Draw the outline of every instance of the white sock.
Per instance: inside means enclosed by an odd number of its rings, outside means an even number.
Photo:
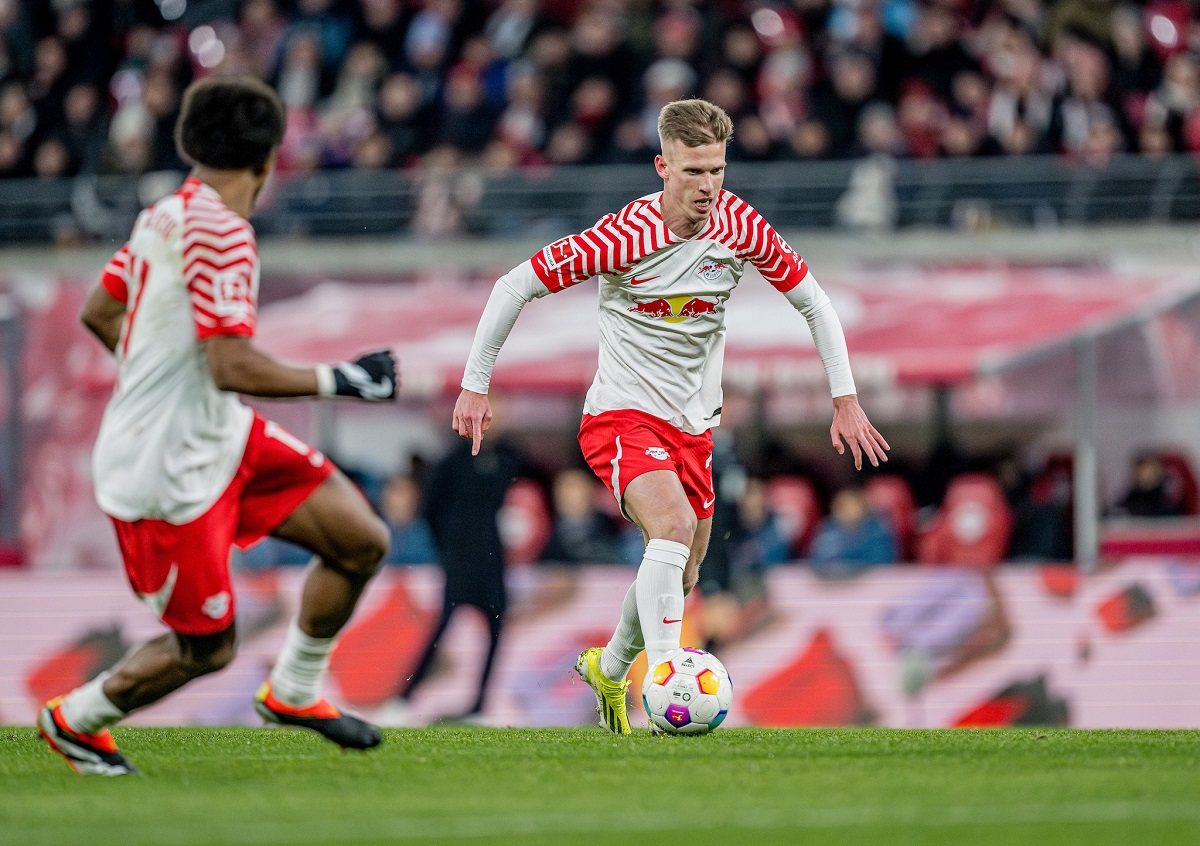
[[[655,537],[648,542],[635,584],[637,604],[649,667],[653,667],[666,653],[680,646],[684,597],[682,584],[683,574],[690,552],[688,545]]]
[[[293,707],[302,708],[315,704],[319,698],[321,678],[329,662],[329,656],[335,644],[335,638],[316,638],[305,634],[294,621],[289,628],[284,644],[270,676],[273,695],[280,701]]]
[[[102,685],[111,673],[103,672],[95,678],[69,693],[61,702],[61,713],[67,724],[72,730],[80,734],[93,735],[124,718],[127,714],[117,708],[103,692]]]
[[[639,617],[635,581],[628,590],[623,603],[621,619],[612,637],[600,656],[600,668],[605,677],[614,681],[622,681],[628,673],[632,664],[645,645]]]

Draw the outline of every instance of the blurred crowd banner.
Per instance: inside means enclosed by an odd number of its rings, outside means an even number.
[[[802,567],[778,567],[749,595],[689,599],[682,640],[698,646],[720,631],[719,653],[735,683],[735,703],[728,725],[795,726],[873,725],[907,727],[1062,725],[1081,727],[1197,727],[1200,715],[1200,559],[1127,558],[1083,582],[1070,567],[1007,566],[986,573],[954,568],[883,567],[852,581],[823,582]],[[11,573],[0,576],[0,723],[29,724],[39,703],[84,681],[114,663],[131,644],[162,631],[150,612],[133,598],[119,574],[48,575]],[[634,572],[625,567],[565,569],[514,568],[510,577],[512,605],[487,703],[486,720],[497,726],[583,725],[593,721],[593,697],[570,669],[581,648],[606,642]],[[330,697],[369,716],[393,695],[413,668],[440,608],[440,571],[432,567],[389,569],[372,584],[333,657],[328,683]],[[269,670],[294,609],[302,574],[298,569],[241,573],[237,587],[241,653],[226,671],[204,679],[131,719],[132,725],[253,724],[252,695]],[[484,621],[465,609],[451,625],[436,673],[413,699],[412,715],[418,724],[464,709],[471,697],[486,642]],[[642,657],[632,670],[636,691],[646,670]]]
[[[925,390],[929,385],[960,385],[958,413],[1006,421],[1039,415],[1055,419],[1069,413],[1075,378],[1071,342],[1080,335],[1105,333],[1098,345],[1098,361],[1107,377],[1099,387],[1099,402],[1153,407],[1196,401],[1200,387],[1200,282],[1192,271],[1124,272],[1100,268],[961,265],[866,270],[822,278],[844,324],[860,388],[894,420],[906,416],[905,406],[884,397],[900,388]],[[88,280],[49,277],[19,311],[20,370],[7,381],[21,414],[9,420],[9,496],[0,497],[0,509],[19,530],[25,564],[44,571],[119,566],[111,529],[93,501],[89,454],[116,374],[112,359],[77,320]],[[491,289],[490,280],[466,282],[436,276],[379,281],[284,278],[281,287],[302,292],[263,305],[257,340],[270,352],[296,363],[344,359],[371,347],[390,346],[404,366],[402,394],[415,404],[455,395],[479,315]],[[803,322],[763,280],[751,275],[730,302],[724,381],[726,390],[763,395],[776,419],[794,420],[828,411],[825,375]],[[498,361],[494,386],[515,392],[581,396],[594,374],[596,357],[595,287],[585,287],[532,303]],[[313,403],[270,403],[265,413],[303,438],[314,438]],[[338,444],[315,442],[337,459]],[[1101,465],[1115,479],[1124,468]],[[736,397],[730,394],[726,413],[735,410]]]

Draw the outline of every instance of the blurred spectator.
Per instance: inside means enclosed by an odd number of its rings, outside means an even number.
[[[767,511],[762,483],[755,479],[758,490],[747,495],[751,481],[735,450],[731,434],[714,432],[713,477],[716,498],[712,520],[710,544],[699,574],[699,588],[703,596],[701,608],[705,638],[705,650],[717,651],[761,626],[769,618],[769,600],[762,566],[754,566],[760,559],[758,547],[746,543],[746,518],[762,525]],[[782,552],[784,560],[791,556],[785,540],[782,551],[769,535],[773,530],[780,539],[771,516],[772,529],[762,533],[766,544],[768,557],[775,558]]]
[[[474,721],[481,715],[507,608],[507,598],[504,579],[504,554],[497,519],[507,491],[522,470],[523,458],[492,431],[476,456],[471,456],[471,442],[458,439],[447,454],[431,468],[426,488],[423,512],[434,537],[439,562],[445,573],[443,603],[440,618],[412,675],[406,680],[398,680],[398,695],[376,718],[382,725],[403,725],[407,723],[408,700],[429,675],[444,634],[455,611],[462,606],[470,606],[482,613],[488,626],[489,642],[475,697],[464,712],[448,719],[459,721]]]
[[[1057,51],[1062,58],[1067,78],[1067,91],[1055,104],[1049,128],[1049,139],[1054,148],[1074,158],[1097,164],[1105,162],[1114,154],[1123,150],[1128,129],[1116,92],[1112,85],[1111,69],[1101,46],[1070,33],[1063,33]]]
[[[830,133],[830,149],[835,157],[849,157],[855,154],[855,146],[860,114],[875,94],[877,77],[875,65],[868,55],[857,51],[843,51],[832,60],[828,82],[816,86],[813,95],[814,112],[828,128]]]
[[[885,518],[871,510],[864,492],[859,486],[839,490],[831,501],[830,512],[820,525],[810,551],[811,566],[818,575],[837,577],[855,575],[873,566],[895,562],[897,558],[896,537]]]
[[[381,501],[381,515],[389,527],[390,545],[384,564],[422,564],[437,563],[438,557],[431,530],[421,511],[421,491],[416,481],[408,476],[397,476],[388,480],[383,490]]]
[[[1028,32],[1022,28],[1012,27],[1007,30],[1002,47],[992,62],[998,79],[990,97],[987,116],[988,129],[1005,153],[1014,154],[1034,153],[1042,142],[1050,125],[1054,102],[1043,74],[1043,60]]]
[[[553,486],[553,526],[551,536],[540,557],[543,562],[574,564],[596,564],[617,563],[620,559],[618,553],[618,533],[612,519],[598,510],[596,500],[599,490],[593,474],[588,471],[572,469],[563,471],[555,478]]]
[[[1179,516],[1184,513],[1183,503],[1171,493],[1164,463],[1155,453],[1145,452],[1135,457],[1130,488],[1116,504],[1115,512],[1124,515],[1142,517],[1164,517]]]
[[[763,570],[785,562],[791,557],[789,545],[780,527],[778,517],[768,507],[765,481],[751,477],[746,482],[737,503],[737,521],[730,540],[738,548],[735,554],[739,561],[734,567],[749,570]]]
[[[67,93],[65,100],[63,134],[78,172],[87,173],[97,173],[100,169],[103,158],[107,128],[107,122],[101,108],[99,93],[93,85],[81,84],[72,87]]]
[[[444,104],[439,123],[438,142],[443,145],[448,145],[467,153],[478,153],[482,151],[492,136],[493,129],[497,116],[485,99],[482,83],[474,72],[464,68],[451,73],[446,85]]]
[[[1045,473],[1036,479],[1023,468],[1015,458],[1007,457],[996,464],[995,473],[1013,515],[1013,529],[1006,558],[1015,561],[1066,561],[1071,559],[1071,495],[1069,474]]]
[[[263,78],[270,78],[278,59],[286,27],[275,0],[244,0],[241,10],[240,29],[241,40],[249,57],[251,72]]]
[[[917,22],[912,39],[912,57],[909,62],[907,76],[924,81],[945,103],[951,99],[954,80],[960,72],[977,70],[978,65],[967,49],[962,36],[962,23],[957,9],[951,4],[933,0],[919,7]]]
[[[420,87],[416,79],[408,74],[397,73],[388,76],[383,83],[379,94],[377,121],[380,132],[386,136],[389,142],[389,162],[392,166],[407,164],[412,158],[425,150],[428,142],[427,126],[431,123],[426,117],[422,107]]]

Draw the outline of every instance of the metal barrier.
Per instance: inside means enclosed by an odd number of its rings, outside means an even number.
[[[924,161],[877,159],[829,162],[733,163],[726,185],[754,205],[778,227],[813,229],[851,228],[892,229],[943,227],[964,230],[1122,222],[1170,223],[1200,219],[1199,161],[1188,154],[1153,158],[1125,154],[1097,167],[1048,156]],[[446,235],[553,237],[588,227],[602,215],[662,186],[647,165],[543,168],[495,174],[473,169],[406,172],[342,170],[279,177],[269,190],[254,221],[260,234],[329,236]],[[8,180],[0,182],[0,243],[123,238],[140,208],[174,189],[183,174],[158,172],[139,176],[83,176],[65,180]]]

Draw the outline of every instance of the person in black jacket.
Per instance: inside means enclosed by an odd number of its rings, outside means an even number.
[[[432,469],[427,483],[423,513],[432,531],[440,563],[445,572],[444,596],[440,619],[416,668],[394,701],[383,707],[377,717],[386,725],[408,724],[408,701],[430,672],[441,640],[456,609],[464,605],[476,607],[485,616],[489,629],[489,644],[476,695],[468,710],[444,720],[471,722],[478,720],[483,710],[485,694],[499,644],[507,604],[504,580],[504,552],[496,518],[510,486],[522,471],[523,459],[513,447],[498,440],[481,449],[478,456],[471,456],[471,442],[459,441]]]

